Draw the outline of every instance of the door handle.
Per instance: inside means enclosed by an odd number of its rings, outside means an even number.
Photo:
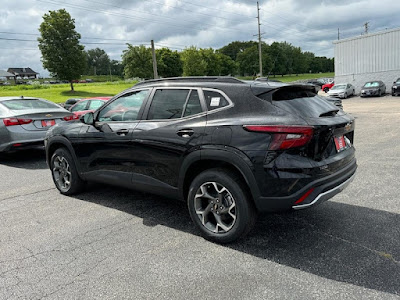
[[[188,138],[194,134],[194,131],[191,129],[182,129],[184,130],[179,130],[177,133],[177,135],[182,136],[180,137]]]
[[[126,136],[129,132],[129,130],[127,129],[121,129],[117,131],[116,130],[116,134],[122,136]]]

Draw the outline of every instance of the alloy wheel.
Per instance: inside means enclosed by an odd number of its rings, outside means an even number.
[[[214,233],[226,233],[230,231],[236,222],[237,216],[236,202],[229,190],[221,184],[216,182],[206,182],[200,186],[196,193],[194,200],[194,206],[197,216],[205,228]]]
[[[71,184],[71,171],[70,166],[68,162],[65,157],[61,156],[57,156],[54,158],[53,167],[53,172],[54,178],[56,182],[60,189],[64,190],[68,190],[70,188]]]

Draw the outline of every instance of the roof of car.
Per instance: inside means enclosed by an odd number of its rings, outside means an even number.
[[[89,98],[79,99],[80,101],[87,100],[104,100],[106,101],[111,99],[113,97],[91,97]]]
[[[39,98],[31,97],[14,96],[9,96],[11,97],[0,97],[0,103],[1,101],[14,100],[39,100]]]

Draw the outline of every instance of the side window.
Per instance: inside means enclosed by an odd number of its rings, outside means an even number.
[[[191,90],[190,95],[186,104],[185,110],[183,116],[184,117],[194,115],[202,112],[202,109],[199,97],[197,90]]]
[[[223,107],[230,105],[229,104],[228,100],[221,94],[217,92],[214,91],[204,90],[204,95],[208,110],[210,111],[216,109]]]
[[[149,111],[147,120],[160,119],[171,119],[180,118],[182,115],[188,96],[190,89],[160,89],[155,92]]]
[[[102,106],[105,102],[101,100],[91,100],[89,106],[89,108],[87,109],[91,110],[95,110]]]
[[[76,105],[72,107],[71,111],[73,112],[77,111],[81,111],[86,110],[86,108],[88,103],[87,101],[83,101],[76,104]]]
[[[98,116],[98,121],[132,121],[137,120],[138,114],[141,107],[149,92],[149,90],[143,90],[141,91],[134,92],[123,95],[112,102],[101,110]]]

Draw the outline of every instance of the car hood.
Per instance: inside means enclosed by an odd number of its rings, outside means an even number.
[[[343,93],[347,90],[345,89],[330,89],[328,92],[328,94],[332,94]]]
[[[375,90],[379,89],[379,87],[362,87],[362,90]]]

